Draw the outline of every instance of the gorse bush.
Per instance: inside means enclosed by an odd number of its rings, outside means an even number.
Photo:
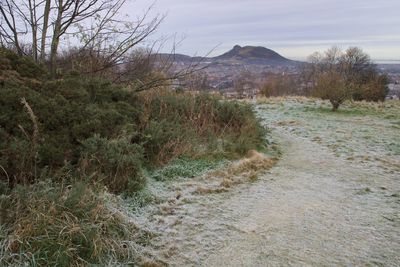
[[[35,63],[32,58],[26,57],[22,57],[11,51],[7,49],[0,47],[0,62],[1,76],[4,80],[6,74],[14,73],[14,75],[20,78],[27,79],[31,78],[33,79],[44,78],[48,76],[44,67]]]
[[[110,191],[114,193],[119,193],[126,191],[129,193],[135,192],[141,189],[145,183],[145,179],[142,173],[143,149],[140,145],[131,143],[127,138],[122,138],[111,140],[95,135],[94,137],[86,139],[83,143],[83,150],[79,166],[82,172],[88,176],[92,176],[95,180],[100,181],[107,186]]]
[[[4,49],[2,55],[0,94],[0,146],[1,152],[0,163],[2,167],[1,178],[12,186],[19,183],[35,182],[40,176],[43,169],[54,171],[68,164],[81,166],[75,170],[83,172],[82,177],[90,176],[90,171],[113,192],[121,192],[127,189],[139,189],[143,181],[141,174],[142,166],[149,167],[166,163],[170,160],[181,156],[199,157],[203,155],[218,154],[230,157],[236,157],[263,145],[264,131],[255,117],[251,107],[242,103],[222,101],[216,97],[207,95],[193,95],[162,90],[136,94],[130,89],[114,85],[105,80],[83,77],[75,74],[56,80],[47,80],[43,69],[28,59],[23,59]],[[15,72],[12,83],[5,73]]]
[[[0,163],[7,173],[1,172],[1,180],[6,180],[12,185],[19,183],[33,181],[40,175],[40,170],[46,167],[55,170],[63,166],[67,163],[77,164],[81,158],[82,142],[96,134],[106,138],[115,138],[126,128],[130,125],[137,125],[140,119],[140,112],[138,108],[136,97],[121,87],[113,86],[107,81],[70,76],[60,80],[52,81],[37,79],[34,87],[19,74],[15,76],[19,82],[8,82],[9,76],[3,74],[12,71],[18,73],[17,69],[13,69],[13,64],[9,64],[1,70],[3,82],[0,86],[0,146],[1,152]],[[30,115],[21,103],[21,98],[25,98],[37,120],[38,136],[35,146],[35,151],[32,151],[32,138],[35,126]]]

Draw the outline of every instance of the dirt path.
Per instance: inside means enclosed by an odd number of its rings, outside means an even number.
[[[325,145],[313,136],[307,137],[296,135],[296,128],[304,129],[303,125],[312,123],[308,120],[288,126],[280,123],[284,118],[265,122],[273,127],[273,139],[277,141],[282,150],[282,157],[276,166],[253,183],[241,185],[229,192],[202,196],[184,194],[181,200],[166,207],[166,212],[152,217],[150,221],[144,221],[159,233],[155,240],[155,249],[149,253],[168,265],[175,266],[369,266],[400,266],[400,174],[396,165],[391,169],[375,166],[373,161],[370,169],[364,164],[341,157],[331,149],[331,145]],[[174,185],[176,190],[184,190],[197,185],[194,181],[187,184]],[[328,139],[329,132],[322,134],[320,125],[316,124],[317,135]],[[398,160],[398,156],[387,156],[386,159]],[[269,118],[274,115],[272,110],[267,112]],[[280,116],[285,113],[279,111],[274,114]],[[332,122],[343,120],[335,117]]]
[[[400,258],[400,232],[398,218],[393,217],[400,206],[392,201],[379,186],[371,181],[374,174],[365,171],[335,157],[323,147],[309,141],[279,132],[275,132],[284,148],[282,159],[274,169],[246,192],[230,199],[228,205],[234,209],[243,210],[243,214],[237,214],[242,217],[235,225],[241,232],[227,238],[223,246],[216,251],[203,263],[207,266],[384,266],[399,266]]]

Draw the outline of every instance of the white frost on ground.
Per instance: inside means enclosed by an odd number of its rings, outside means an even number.
[[[146,225],[154,235],[145,253],[159,263],[174,266],[397,266],[400,261],[400,118],[399,105],[381,110],[377,106],[347,107],[336,113],[329,112],[327,103],[303,98],[271,99],[257,106],[257,113],[271,130],[275,140],[281,147],[283,154],[278,164],[256,182],[240,185],[229,191],[216,194],[199,195],[194,193],[194,187],[210,182],[201,178],[185,181],[172,182],[167,189],[159,189],[169,200],[134,215],[141,225]],[[177,193],[182,195],[176,200]]]
[[[357,163],[368,169],[372,168],[376,171],[386,173],[395,173],[400,171],[400,104],[395,102],[384,107],[379,108],[378,104],[372,104],[366,103],[358,105],[340,107],[338,112],[331,112],[329,103],[312,99],[296,98],[290,98],[285,100],[279,99],[271,100],[269,104],[257,106],[258,112],[268,126],[274,128],[279,128],[290,132],[291,134],[311,140],[329,148],[338,156]]]

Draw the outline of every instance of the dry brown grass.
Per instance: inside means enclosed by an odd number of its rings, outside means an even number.
[[[140,266],[145,267],[163,267],[168,266],[167,264],[159,262],[149,261],[144,263]]]
[[[30,105],[25,98],[21,98],[20,102],[24,107],[32,123],[32,133],[27,132],[21,124],[17,125],[25,137],[29,142],[29,149],[25,153],[23,160],[19,162],[19,174],[14,176],[12,183],[29,183],[37,179],[37,172],[38,152],[38,148],[40,137],[38,122],[37,118],[33,110]],[[9,178],[7,182],[10,182]]]
[[[221,193],[229,191],[225,188],[218,187],[216,188],[206,187],[202,186],[198,186],[195,191],[196,194],[203,195],[218,193]]]
[[[280,121],[276,124],[280,126],[294,125],[298,125],[301,124],[297,121],[293,120],[283,120],[285,121]]]
[[[0,221],[7,229],[9,236],[2,242],[3,247],[0,251],[0,264],[20,266],[24,265],[28,262],[36,266],[83,266],[89,263],[102,265],[111,260],[139,261],[139,256],[134,253],[137,249],[134,241],[142,239],[147,234],[139,229],[118,207],[118,199],[106,192],[96,192],[91,188],[81,183],[60,188],[45,184],[32,186],[29,191],[22,189],[15,191],[7,198],[0,201],[1,214],[7,214]]]
[[[216,173],[217,177],[221,177],[222,179],[221,186],[228,187],[248,181],[255,181],[261,173],[269,169],[277,162],[277,158],[272,158],[265,156],[265,155],[255,151],[251,151],[248,158],[243,159],[237,162],[231,164],[226,170]]]
[[[300,103],[311,103],[319,101],[323,101],[317,98],[301,96],[280,96],[278,97],[258,97],[257,100],[257,104],[274,104],[287,101],[288,100]]]
[[[253,150],[249,152],[247,157],[231,164],[225,168],[211,172],[206,175],[206,179],[220,180],[219,186],[215,187],[199,187],[196,189],[196,193],[201,194],[217,193],[226,192],[230,188],[236,185],[257,180],[260,175],[264,172],[268,170],[275,165],[278,159],[274,157],[269,157],[263,154]]]
[[[28,113],[33,124],[33,131],[31,140],[33,144],[34,145],[36,145],[38,143],[39,135],[39,129],[38,125],[37,118],[28,102],[27,102],[25,98],[22,98],[21,100],[21,104],[23,104]],[[21,126],[20,126],[21,128],[23,127]]]

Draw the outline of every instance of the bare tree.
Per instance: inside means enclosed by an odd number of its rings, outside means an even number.
[[[1,27],[2,36],[8,36],[8,44],[15,48],[16,51],[20,54],[24,54],[24,49],[19,39],[22,38],[29,43],[30,47],[29,51],[34,60],[38,62],[41,51],[43,51],[43,57],[45,50],[45,44],[48,25],[48,21],[50,13],[50,5],[52,0],[27,0],[23,1],[19,0],[3,0],[0,2],[1,20],[10,22]],[[39,41],[43,42],[43,50],[39,50]],[[38,34],[42,31],[42,38],[39,39]],[[9,38],[11,32],[14,34],[13,38]],[[43,5],[45,9],[42,11]],[[25,36],[29,34],[31,37]]]
[[[296,81],[295,75],[281,74],[272,74],[272,73],[268,75],[267,80],[261,87],[261,92],[264,96],[269,97],[275,96],[294,95],[298,95],[299,93],[298,83]]]
[[[2,43],[6,43],[15,47],[19,54],[23,54],[20,40],[23,36],[31,44],[32,56],[36,61],[44,61],[48,58],[51,72],[55,74],[60,47],[60,43],[63,36],[76,37],[80,43],[79,49],[93,53],[102,54],[105,62],[104,67],[109,67],[122,62],[124,57],[132,48],[145,41],[158,27],[164,16],[157,15],[149,20],[151,7],[135,21],[122,19],[122,9],[128,0],[1,0],[0,5],[0,20],[4,22],[0,28],[0,35]],[[30,37],[26,36],[29,32]]]
[[[379,101],[384,99],[387,93],[387,87],[386,89],[387,80],[384,75],[379,75],[375,65],[367,54],[357,47],[350,47],[344,52],[337,47],[333,47],[325,52],[324,54],[316,53],[311,57],[311,61],[307,66],[306,71],[312,76],[313,90],[313,94],[324,99],[329,99],[333,106],[333,110],[337,110],[338,108],[346,99]]]
[[[56,18],[53,24],[53,31],[51,40],[50,57],[50,68],[54,73],[61,37],[66,34],[67,34],[71,27],[80,23],[84,24],[88,20],[93,18],[94,16],[99,17],[102,12],[106,12],[106,14],[112,13],[116,8],[118,12],[124,3],[125,4],[126,0],[56,0],[55,7]],[[104,28],[111,25],[105,23],[100,23],[99,27]],[[103,20],[106,21],[110,17],[105,16]]]
[[[322,63],[323,57],[322,53],[317,52],[312,53],[307,59],[307,62],[300,65],[299,70],[299,75],[300,83],[302,84],[304,93],[307,95],[311,94],[312,87],[313,88],[316,84],[316,80],[319,74],[322,73],[324,68]]]
[[[210,89],[211,87],[209,83],[208,77],[206,73],[201,71],[197,71],[199,72],[195,72],[188,75],[183,78],[182,84],[187,90],[192,91],[206,91]]]
[[[239,74],[233,82],[235,92],[236,92],[239,98],[243,98],[245,94],[246,91],[254,90],[255,87],[254,78],[251,72],[246,69],[243,69]]]
[[[11,45],[14,47],[18,54],[22,55],[23,51],[21,47],[20,39],[20,35],[26,34],[27,30],[26,25],[23,23],[21,24],[18,5],[16,4],[14,0],[2,0],[0,3],[0,15],[1,13],[0,35],[2,39],[2,43],[6,43],[7,45]]]
[[[89,25],[81,24],[78,25],[78,31],[76,34],[82,44],[80,48],[83,51],[89,51],[90,54],[98,56],[101,55],[103,61],[99,69],[92,70],[98,72],[111,67],[125,63],[130,55],[132,49],[143,43],[149,36],[155,32],[164,18],[164,16],[157,15],[148,21],[148,18],[152,7],[149,7],[145,13],[134,21],[123,21],[118,18],[120,11],[127,0],[119,0],[113,2],[107,9],[102,16],[95,15],[93,23]]]
[[[343,102],[351,97],[352,92],[348,90],[345,82],[341,74],[334,70],[325,72],[318,76],[316,85],[313,91],[313,95],[322,99],[325,99],[330,101],[332,105],[332,111],[336,111]]]
[[[159,40],[148,43],[149,38],[157,29],[165,16],[158,14],[153,15],[151,6],[140,16],[135,19],[123,16],[123,9],[128,0],[2,0],[0,4],[1,12],[0,20],[9,22],[0,27],[0,40],[8,45],[12,45],[22,55],[24,50],[20,43],[21,38],[31,46],[30,54],[36,61],[48,64],[52,76],[56,77],[58,70],[74,70],[87,75],[102,76],[115,82],[121,82],[132,83],[136,91],[143,91],[151,88],[171,85],[176,81],[205,67],[201,64],[202,58],[195,60],[184,69],[174,70],[174,64],[175,42],[171,53],[166,57],[159,57],[158,53],[161,46],[157,47]],[[66,36],[75,43],[75,47],[67,47],[61,43]],[[142,47],[148,47],[142,50],[138,52]]]

